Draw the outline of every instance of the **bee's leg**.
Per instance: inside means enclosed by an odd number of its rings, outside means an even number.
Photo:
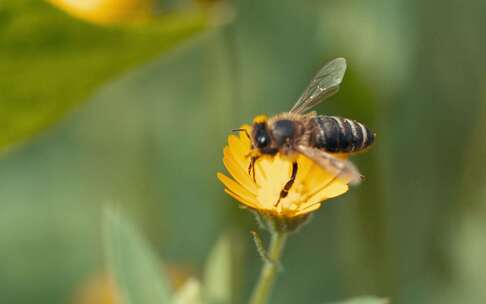
[[[255,163],[258,158],[258,156],[251,156],[250,164],[249,165],[248,170],[248,174],[251,175],[254,182],[256,181],[255,172]]]
[[[298,165],[297,162],[294,161],[292,165],[292,171],[290,179],[287,182],[284,186],[280,193],[279,198],[275,204],[274,205],[274,206],[278,206],[278,203],[279,205],[281,199],[286,197],[291,188],[295,181],[298,169]]]
[[[255,168],[256,162],[261,155],[258,151],[253,149],[253,147],[252,147],[249,153],[245,155],[245,158],[250,158],[250,162],[248,166],[248,173],[251,177],[252,176],[253,181],[256,182],[255,172]]]

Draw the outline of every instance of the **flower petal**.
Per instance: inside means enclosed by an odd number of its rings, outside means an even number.
[[[241,166],[237,164],[237,163],[233,158],[229,157],[224,157],[223,162],[226,168],[231,175],[235,180],[249,191],[254,195],[256,195],[258,191],[258,189],[256,185],[247,173],[247,172],[242,170]]]
[[[321,207],[321,203],[314,203],[309,205],[305,208],[301,208],[298,212],[295,213],[295,216],[297,216],[309,213],[314,211],[320,208]]]
[[[250,151],[249,147],[245,148],[242,144],[239,138],[234,135],[230,135],[228,138],[229,145],[225,147],[224,152],[224,157],[229,157],[235,160],[236,163],[246,171],[249,166],[250,162],[250,158],[247,156]]]
[[[335,177],[328,172],[323,169],[319,165],[315,164],[309,169],[308,174],[304,177],[305,181],[306,188],[310,191],[320,191],[317,189],[320,189],[330,183]]]
[[[340,181],[339,180],[335,180],[326,187],[320,191],[316,193],[310,197],[308,197],[307,201],[308,203],[302,205],[302,208],[305,208],[310,205],[324,201],[324,200],[338,196],[348,191],[349,188],[348,185],[344,184]]]
[[[242,159],[247,159],[246,155],[250,150],[250,146],[242,141],[240,137],[238,137],[235,135],[232,135],[228,136],[228,146],[230,147],[231,151],[235,157],[238,157]]]
[[[238,195],[227,189],[224,189],[225,193],[226,193],[232,197],[236,200],[245,205],[251,208],[256,209],[260,209],[256,201],[252,201],[242,197]]]
[[[220,181],[225,185],[227,189],[248,201],[252,201],[256,202],[257,201],[255,195],[250,192],[232,179],[228,177],[223,174],[218,172],[217,176]]]
[[[296,180],[301,180],[305,179],[307,175],[308,175],[311,168],[316,165],[313,161],[302,155],[303,156],[299,156],[297,160],[298,166],[298,171],[297,175]]]

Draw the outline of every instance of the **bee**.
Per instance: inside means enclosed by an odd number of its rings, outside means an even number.
[[[345,156],[363,151],[373,144],[376,135],[362,123],[350,119],[335,116],[319,115],[315,112],[310,110],[337,92],[342,81],[346,70],[346,62],[344,58],[336,58],[322,67],[312,80],[301,96],[289,111],[270,117],[262,115],[255,117],[252,125],[251,134],[247,133],[251,143],[251,151],[248,156],[251,160],[248,170],[255,180],[254,166],[257,159],[263,155],[274,155],[278,152],[291,158],[298,154],[302,154],[333,174],[336,178],[340,177],[348,180],[350,184],[357,184],[361,181],[362,177],[358,170]],[[280,194],[280,198],[275,204],[277,205],[281,198],[286,197],[294,182],[298,171],[298,164],[294,159],[290,179],[284,186]],[[235,131],[245,131],[240,128]]]

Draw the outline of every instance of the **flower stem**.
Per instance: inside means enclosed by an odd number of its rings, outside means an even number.
[[[278,271],[280,260],[287,237],[287,233],[283,232],[272,232],[271,240],[267,255],[269,259],[264,261],[258,282],[257,283],[253,292],[250,302],[250,304],[266,304],[268,300],[271,290],[275,281],[276,275]]]

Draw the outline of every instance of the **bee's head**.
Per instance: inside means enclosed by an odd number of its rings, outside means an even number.
[[[271,136],[269,130],[267,126],[267,122],[268,118],[267,117],[263,115],[258,115],[253,121],[252,134],[252,138],[253,144],[256,148],[261,150],[267,148],[271,146]]]

